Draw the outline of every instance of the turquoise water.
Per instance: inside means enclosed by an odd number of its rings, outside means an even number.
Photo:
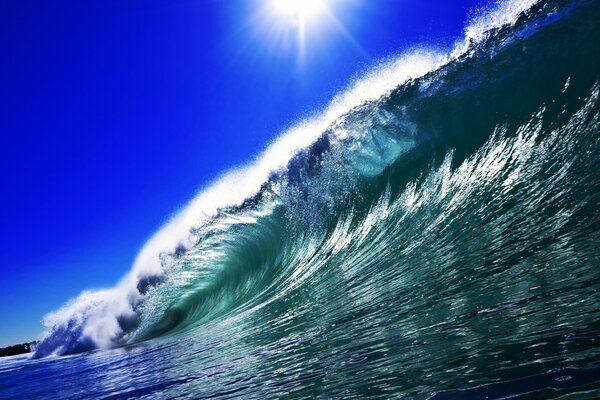
[[[474,22],[465,43],[447,58],[430,55],[427,71],[409,76],[378,95],[368,95],[332,120],[279,168],[272,168],[245,200],[224,202],[202,220],[188,218],[196,209],[194,203],[151,241],[128,276],[113,290],[88,292],[47,318],[48,332],[32,357],[15,357],[0,361],[0,398],[197,398],[470,398],[599,398],[600,394],[600,119],[600,1],[541,1],[512,16],[508,10],[488,16],[488,24]],[[198,197],[203,204],[217,192],[209,190]],[[376,72],[367,82],[370,86],[384,72]],[[417,62],[409,57],[399,63]]]

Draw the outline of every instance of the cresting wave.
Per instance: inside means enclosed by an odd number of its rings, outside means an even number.
[[[580,159],[598,144],[588,137],[598,130],[598,59],[589,59],[596,49],[597,31],[581,13],[598,13],[596,1],[510,1],[472,20],[462,41],[449,53],[418,49],[380,67],[335,99],[324,113],[289,130],[250,166],[230,172],[205,190],[149,240],[139,254],[131,270],[115,288],[84,293],[44,319],[47,331],[34,357],[69,354],[99,348],[108,348],[218,324],[231,324],[304,288],[322,285],[315,298],[328,298],[322,291],[350,280],[357,281],[347,290],[359,310],[387,291],[410,290],[430,279],[433,290],[438,272],[431,260],[445,260],[447,268],[439,276],[468,279],[455,263],[469,264],[470,258],[485,260],[468,270],[483,285],[503,265],[512,265],[514,258],[548,242],[569,252],[569,236],[579,236],[581,212],[595,225],[589,210],[597,199],[595,179],[580,171],[597,164],[593,155]],[[452,295],[439,302],[463,301],[470,296],[487,303],[477,288],[462,298],[457,284]],[[490,246],[487,250],[467,247],[477,241],[469,232],[475,232]],[[426,313],[438,309],[425,301],[409,311]],[[507,237],[523,235],[523,242],[514,241],[509,251]],[[392,260],[378,271],[366,274],[383,260]],[[413,318],[402,310],[408,333]],[[574,15],[588,22],[573,28]],[[381,285],[380,292],[369,294],[363,289]],[[323,278],[336,269],[343,277]],[[586,245],[580,254],[596,257]],[[580,49],[568,46],[573,40],[582,44]],[[515,307],[511,302],[490,307]],[[561,208],[552,213],[553,201]],[[426,296],[430,289],[423,288],[420,294]],[[573,200],[580,194],[586,201]],[[530,217],[517,221],[524,213]]]

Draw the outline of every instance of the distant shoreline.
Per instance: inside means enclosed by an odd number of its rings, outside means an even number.
[[[15,355],[30,353],[35,347],[38,341],[34,341],[32,342],[28,342],[14,345],[2,348],[0,348],[0,357],[14,356]]]

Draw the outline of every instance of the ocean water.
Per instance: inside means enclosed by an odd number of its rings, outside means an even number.
[[[259,398],[570,399],[600,399],[600,28],[600,1],[596,0],[508,1],[469,22],[464,38],[450,54],[419,48],[379,67],[338,96],[323,112],[286,132],[252,164],[228,174],[203,191],[147,243],[130,271],[115,288],[83,294],[44,319],[48,331],[33,355],[0,359],[0,399],[72,398],[99,399]]]

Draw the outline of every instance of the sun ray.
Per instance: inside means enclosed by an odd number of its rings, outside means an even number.
[[[262,3],[254,19],[262,31],[262,40],[266,48],[286,54],[292,52],[296,55],[299,68],[305,66],[309,56],[315,54],[317,48],[327,44],[326,35],[337,34],[342,36],[363,56],[367,55],[365,51],[338,18],[336,12],[339,8],[356,2],[356,0],[269,0]]]

